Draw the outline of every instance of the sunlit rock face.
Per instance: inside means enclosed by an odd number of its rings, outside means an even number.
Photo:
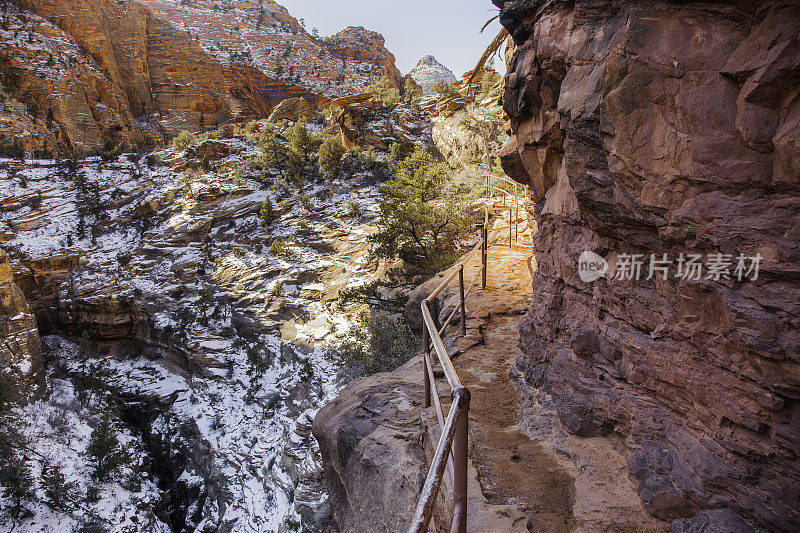
[[[702,509],[729,508],[753,524],[776,530],[794,530],[800,527],[798,463],[800,448],[800,192],[798,148],[800,57],[798,50],[800,8],[793,2],[760,2],[675,4],[668,2],[558,2],[493,0],[516,43],[510,58],[504,102],[513,134],[501,154],[505,171],[530,188],[539,229],[535,242],[539,268],[534,281],[536,300],[520,335],[523,353],[518,362],[533,395],[541,391],[551,394],[563,423],[572,432],[587,436],[616,432],[625,438],[631,471],[642,499],[651,514],[664,519],[691,518]],[[701,254],[707,267],[709,253],[731,255],[730,278],[683,279],[674,263],[666,280],[659,273],[646,280],[652,253],[677,260],[680,254]],[[577,260],[584,250],[594,251],[609,261],[608,276],[587,284],[577,274]],[[645,254],[640,280],[612,280],[625,254]],[[762,257],[758,279],[736,280],[738,254]]]
[[[38,396],[43,382],[41,371],[43,366],[41,344],[35,318],[22,292],[14,282],[8,254],[0,248],[0,340],[0,370],[3,374],[0,378],[6,383],[13,383],[13,394],[18,397],[13,399],[24,403]]]
[[[306,28],[304,20],[293,17],[287,9],[273,0],[238,0],[223,2],[212,0],[196,0],[187,3],[176,0],[141,0],[158,18],[169,22],[174,28],[188,32],[199,43],[203,50],[223,64],[249,66],[285,84],[294,84],[331,99],[361,92],[365,88],[385,75],[399,84],[402,77],[395,65],[395,57],[386,49],[384,36],[361,27],[349,27],[330,37],[321,37],[311,28]]]
[[[427,93],[431,92],[435,84],[442,82],[452,83],[456,81],[456,78],[452,71],[442,64],[431,54],[420,59],[409,75]]]
[[[218,2],[142,1],[79,0],[73,3],[48,0],[23,0],[5,9],[0,27],[0,62],[3,72],[0,96],[0,144],[7,146],[17,143],[25,150],[95,152],[111,141],[141,147],[184,130],[195,131],[240,119],[268,117],[281,100],[302,97],[315,107],[332,98],[360,92],[385,75],[399,87],[403,80],[381,34],[353,26],[325,40],[311,35],[281,6],[273,2],[228,2],[223,9]]]

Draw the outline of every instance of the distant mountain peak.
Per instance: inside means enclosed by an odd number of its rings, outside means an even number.
[[[432,91],[435,84],[442,81],[450,82],[451,83],[456,81],[456,77],[451,70],[441,63],[432,55],[426,55],[418,61],[416,65],[409,74],[423,89],[427,93]]]

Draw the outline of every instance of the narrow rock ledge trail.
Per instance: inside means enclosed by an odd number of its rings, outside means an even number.
[[[561,430],[548,397],[543,392],[523,398],[516,385],[519,330],[533,298],[532,279],[537,264],[531,246],[531,229],[526,218],[521,219],[519,243],[509,248],[502,213],[490,235],[487,290],[474,290],[467,298],[467,337],[457,337],[451,332],[445,341],[454,356],[453,362],[463,384],[470,389],[469,433],[470,451],[467,531],[471,533],[512,532],[585,532],[604,531],[627,532],[659,532],[668,530],[668,524],[650,516],[643,507],[628,473],[621,445],[608,437],[578,439]],[[432,409],[426,416],[428,457],[438,438],[438,424]],[[437,384],[445,413],[449,406],[449,391],[441,379]],[[476,257],[467,264],[467,272],[477,272],[480,258]],[[446,530],[446,525],[431,523],[431,530]],[[522,412],[528,422],[523,427],[518,423]],[[446,482],[441,491],[449,496],[450,487]]]

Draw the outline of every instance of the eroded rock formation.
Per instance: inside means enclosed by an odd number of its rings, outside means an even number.
[[[14,282],[8,254],[0,248],[0,340],[0,374],[0,379],[4,381],[9,380],[15,384],[14,391],[21,398],[13,398],[24,403],[40,394],[44,377],[41,372],[43,365],[41,343],[34,316],[21,290]]]
[[[428,55],[419,60],[409,75],[415,82],[421,86],[424,92],[431,92],[436,84],[440,82],[452,83],[456,81],[456,78],[452,71],[438,61],[434,56]]]
[[[535,242],[539,269],[534,280],[535,302],[522,332],[520,366],[532,394],[540,388],[553,396],[561,421],[574,433],[587,436],[616,432],[626,438],[629,468],[650,514],[669,520],[693,516],[703,509],[731,508],[752,523],[775,531],[800,528],[798,456],[800,452],[800,232],[800,161],[798,157],[800,54],[798,47],[800,8],[793,2],[690,3],[493,0],[501,10],[501,21],[514,37],[504,102],[513,135],[503,152],[503,166],[509,175],[531,187],[539,230]],[[758,280],[676,278],[675,264],[666,281],[659,274],[647,281],[647,262],[640,281],[603,279],[587,284],[577,276],[577,259],[583,250],[594,251],[609,260],[611,279],[622,254],[666,254],[674,260],[681,254],[731,254],[734,264],[738,255],[763,257]]]
[[[190,2],[180,2],[176,0],[140,0],[159,18],[186,32],[199,42],[203,49],[223,64],[250,66],[286,84],[297,84],[312,92],[332,99],[359,92],[385,75],[399,84],[403,79],[395,64],[395,58],[385,47],[385,38],[380,34],[361,27],[349,27],[328,38],[319,37],[313,30],[307,31],[302,20],[295,19],[286,8],[274,1],[232,0],[221,2],[217,0],[194,0]]]
[[[198,130],[240,118],[266,118],[281,100],[293,97],[303,97],[315,105],[323,103],[325,98],[293,83],[280,81],[251,65],[232,62],[223,64],[199,45],[191,35],[154,16],[147,7],[135,2],[112,2],[108,0],[83,0],[68,3],[51,0],[20,0],[20,6],[7,5],[2,15],[4,39],[0,48],[0,65],[3,75],[3,115],[12,119],[0,124],[0,142],[7,145],[17,142],[27,149],[94,151],[109,141],[141,146],[146,140],[172,136],[185,129]]]

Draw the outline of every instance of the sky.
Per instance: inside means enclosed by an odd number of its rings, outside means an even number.
[[[307,31],[318,28],[321,36],[331,35],[348,26],[362,26],[380,33],[387,39],[386,47],[396,56],[398,68],[406,75],[419,59],[426,55],[433,55],[459,77],[473,68],[488,45],[501,30],[500,22],[494,21],[481,35],[480,30],[484,23],[498,13],[498,9],[488,0],[277,0],[297,19],[304,18]],[[496,59],[495,66],[499,70],[504,70],[501,59]]]

